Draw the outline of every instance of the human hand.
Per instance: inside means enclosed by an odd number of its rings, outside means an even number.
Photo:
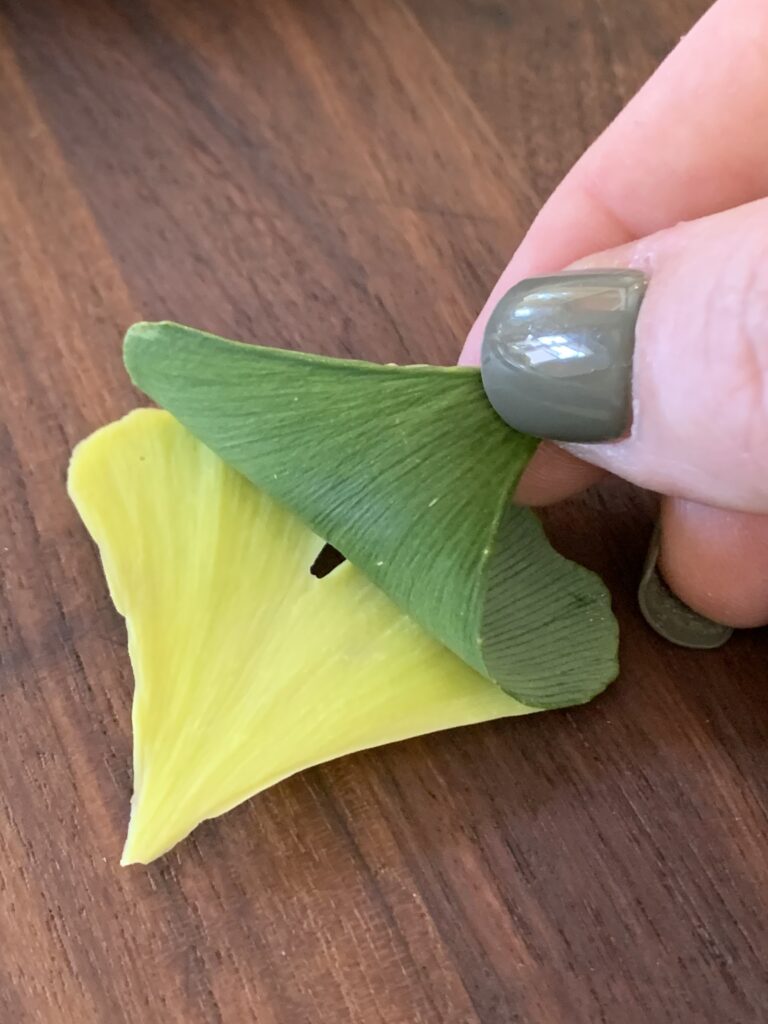
[[[557,445],[544,441],[519,485],[517,500],[524,504],[545,505],[582,491],[607,471],[662,494],[660,568],[669,586],[689,607],[718,622],[743,627],[768,624],[768,7],[763,0],[719,0],[684,39],[629,105],[578,162],[545,205],[493,291],[466,342],[461,362],[478,364],[485,328],[499,301],[519,280],[574,265],[578,268],[628,267],[645,272],[649,281],[637,322],[632,370],[632,423],[627,437],[608,443]]]

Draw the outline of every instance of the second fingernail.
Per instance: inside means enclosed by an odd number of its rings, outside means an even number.
[[[658,569],[658,560],[660,552],[660,531],[657,525],[652,537],[638,591],[638,600],[641,611],[646,621],[662,637],[680,646],[697,649],[715,649],[726,643],[732,635],[733,629],[696,613],[680,600],[667,586]]]

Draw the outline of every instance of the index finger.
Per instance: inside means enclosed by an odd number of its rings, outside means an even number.
[[[718,0],[669,56],[642,89],[571,170],[543,208],[509,265],[505,269],[468,337],[460,362],[478,363],[484,323],[503,294],[521,278],[561,269],[574,260],[646,235],[683,220],[700,217],[762,197],[768,193],[768,4],[763,0]]]

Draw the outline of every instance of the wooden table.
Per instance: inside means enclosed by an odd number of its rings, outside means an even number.
[[[640,622],[633,594],[650,525],[650,503],[615,485],[556,511],[548,520],[556,542],[606,575],[623,629],[622,681],[591,707],[439,735],[343,760],[291,780],[211,824],[149,869],[117,867],[130,797],[130,674],[122,623],[111,606],[94,550],[63,491],[67,455],[77,439],[140,402],[121,367],[120,335],[134,319],[173,318],[233,337],[390,361],[450,361],[500,269],[551,187],[705,7],[701,0],[67,0],[0,0],[0,631],[0,1022],[56,1024],[479,1024],[745,1024],[768,1021],[766,820],[768,720],[765,635],[741,635],[721,653],[684,653],[655,638]]]

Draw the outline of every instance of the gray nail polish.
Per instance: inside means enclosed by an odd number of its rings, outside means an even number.
[[[664,582],[657,568],[660,546],[660,533],[657,525],[652,538],[638,592],[638,602],[644,618],[653,629],[664,638],[680,646],[697,649],[713,649],[723,646],[733,634],[732,628],[722,625],[696,613],[676,597]]]
[[[522,281],[503,296],[490,318],[484,334],[481,363],[483,386],[493,407],[511,427],[534,436],[569,442],[595,442],[616,439],[624,433],[630,422],[631,374],[636,320],[647,282],[644,274],[635,270],[603,270],[571,271]]]

